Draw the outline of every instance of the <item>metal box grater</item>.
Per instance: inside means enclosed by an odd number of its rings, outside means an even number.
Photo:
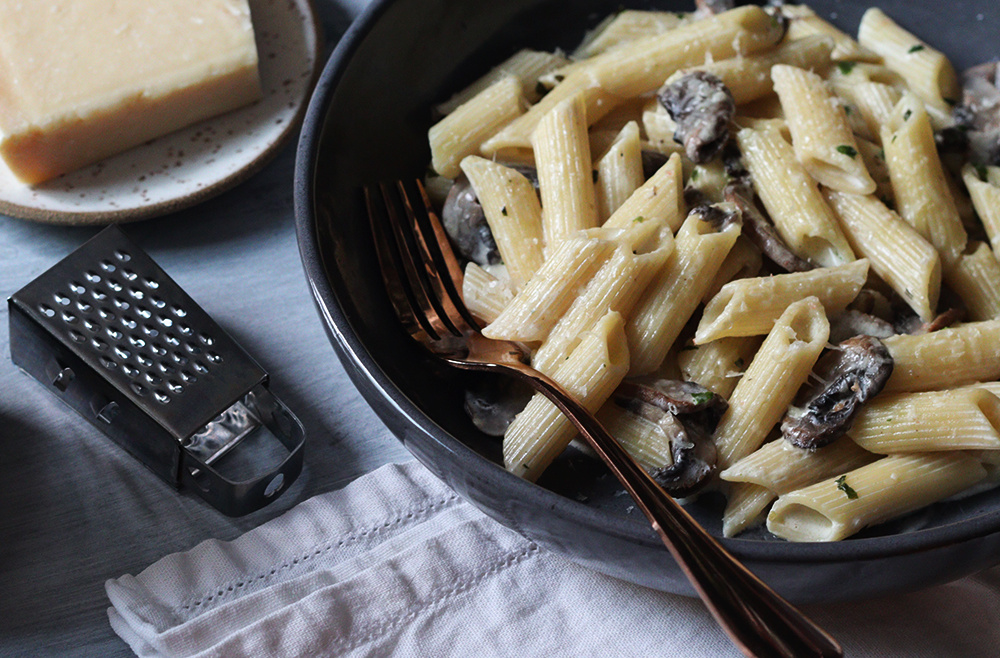
[[[239,516],[263,507],[293,482],[302,468],[304,433],[301,423],[268,389],[268,374],[144,252],[130,241],[117,226],[110,226],[9,298],[11,359],[163,479],[178,487],[187,486],[224,514]],[[279,465],[237,481],[221,474],[213,464],[247,437],[265,428],[288,450]]]

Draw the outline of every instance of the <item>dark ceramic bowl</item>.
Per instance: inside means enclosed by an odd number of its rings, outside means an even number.
[[[550,469],[540,486],[520,479],[502,469],[500,443],[477,432],[462,412],[462,390],[468,379],[456,371],[442,369],[403,334],[382,287],[360,192],[362,185],[382,180],[421,177],[430,158],[426,139],[432,107],[522,46],[572,48],[586,29],[620,6],[619,0],[375,0],[342,40],[320,78],[303,127],[296,166],[295,191],[298,237],[306,273],[328,334],[349,375],[378,414],[417,459],[469,501],[500,522],[583,565],[652,588],[690,595],[694,593],[643,517],[611,477],[585,459],[568,454]],[[762,530],[721,542],[753,571],[793,601],[842,600],[913,589],[951,580],[1000,562],[1000,490],[929,508],[840,543],[794,544],[775,539]],[[959,69],[995,57],[1000,10],[994,0],[955,2],[943,21],[938,0],[886,0],[880,5],[889,15],[948,54]],[[865,4],[824,0],[812,3],[819,13],[854,34]],[[707,496],[688,508],[715,536],[721,536],[720,501]],[[663,2],[657,7],[690,10],[689,4]]]

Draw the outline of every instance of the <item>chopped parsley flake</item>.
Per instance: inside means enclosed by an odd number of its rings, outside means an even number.
[[[692,394],[692,399],[696,405],[701,405],[709,403],[713,399],[714,395],[711,391],[705,391]]]
[[[925,49],[925,45],[918,44],[913,46],[907,51],[909,55],[910,54],[921,51]]]
[[[842,491],[846,494],[849,499],[857,499],[858,495],[856,491],[846,483],[846,475],[843,475],[835,480],[838,489]]]
[[[884,149],[880,149],[877,153],[877,157],[880,159],[884,161],[886,157]]]
[[[849,157],[854,158],[857,156],[857,151],[852,147],[848,145],[840,145],[836,147],[836,151]]]
[[[980,180],[985,182],[987,179],[988,172],[985,165],[981,164],[975,164],[975,170]]]
[[[508,216],[508,212],[506,206],[503,206],[501,209],[501,214],[504,216]]]
[[[645,217],[640,215],[640,216],[635,217],[632,221],[634,222],[632,223],[642,223],[646,219]]]
[[[857,63],[848,61],[846,62],[839,62],[838,67],[840,71],[844,75],[848,75],[852,72]]]
[[[903,116],[903,120],[905,121],[909,119],[912,115],[912,111],[908,109],[904,112]]]
[[[858,495],[856,491],[846,483],[846,475],[843,475],[838,478],[835,481],[837,488],[845,493],[848,498],[853,500],[858,498]]]

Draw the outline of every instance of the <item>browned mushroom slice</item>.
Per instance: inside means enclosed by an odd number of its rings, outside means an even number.
[[[915,315],[911,313],[897,319],[893,324],[896,333],[914,335],[920,335],[940,330],[963,320],[966,315],[966,309],[959,307],[954,307],[940,313],[931,321],[925,322]]]
[[[830,335],[829,339],[831,343],[839,343],[850,338],[863,335],[872,336],[880,339],[889,337],[897,333],[892,324],[878,317],[853,309],[848,309],[830,319]]]
[[[953,115],[958,125],[966,129],[969,142],[969,148],[972,161],[982,164],[1000,164],[1000,88],[998,88],[998,68],[1000,62],[994,61],[978,65],[967,70],[962,75],[962,95],[961,104],[954,109]]]
[[[692,382],[646,379],[644,384],[635,381],[623,382],[616,391],[614,397],[615,403],[629,411],[659,425],[670,438],[673,463],[669,466],[650,470],[650,474],[670,494],[677,497],[689,496],[706,483],[715,470],[717,453],[711,435],[727,405],[721,397]]]
[[[683,145],[688,158],[696,163],[706,163],[718,154],[728,139],[730,125],[735,109],[735,101],[730,91],[717,76],[703,71],[695,71],[682,76],[672,83],[661,88],[657,94],[659,100],[676,123],[674,140]]]
[[[792,252],[777,232],[774,226],[757,208],[752,190],[745,183],[731,183],[724,188],[723,193],[725,199],[736,206],[740,210],[743,220],[742,234],[754,244],[758,249],[778,266],[789,272],[799,272],[813,269],[813,265]]]
[[[832,442],[847,432],[863,403],[881,391],[893,370],[893,360],[887,348],[879,339],[869,336],[858,336],[841,342],[820,367],[819,378],[829,383],[802,407],[792,407],[784,418],[781,427],[782,434],[787,441],[802,449],[815,450]]]
[[[464,174],[455,180],[444,203],[441,217],[444,228],[459,254],[464,258],[480,265],[497,264],[502,261],[482,207],[470,182]]]
[[[725,12],[734,8],[735,4],[735,0],[695,0],[696,10],[697,17],[705,17]]]

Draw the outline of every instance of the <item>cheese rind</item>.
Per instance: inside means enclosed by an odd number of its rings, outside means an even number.
[[[142,0],[138,2],[117,2],[113,0],[49,0],[44,3],[0,0],[0,153],[14,174],[26,183],[37,184],[204,119],[241,107],[261,98],[257,53],[247,0]]]

